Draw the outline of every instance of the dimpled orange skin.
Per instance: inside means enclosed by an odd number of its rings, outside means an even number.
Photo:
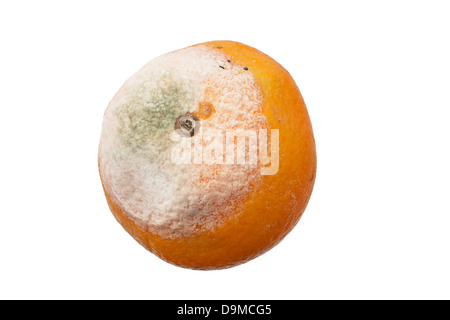
[[[139,226],[130,218],[104,189],[109,207],[117,220],[129,234],[147,249],[165,261],[181,267],[205,270],[228,268],[244,263],[262,254],[276,245],[290,232],[300,219],[307,205],[314,185],[316,170],[316,157],[315,142],[311,124],[304,101],[298,88],[291,76],[281,65],[267,55],[252,47],[234,41],[213,41],[201,44],[209,46],[213,50],[221,50],[235,62],[248,68],[253,74],[263,94],[262,110],[269,123],[269,129],[279,129],[279,171],[274,175],[262,175],[262,181],[258,187],[246,200],[239,210],[227,218],[225,222],[212,231],[206,231],[190,237],[170,239],[161,237]]]

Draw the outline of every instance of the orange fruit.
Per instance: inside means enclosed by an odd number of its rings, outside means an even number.
[[[217,269],[231,267],[253,259],[275,246],[292,230],[305,210],[313,188],[316,170],[316,156],[314,136],[305,103],[292,77],[280,64],[265,54],[252,47],[232,41],[213,41],[192,46],[163,55],[151,61],[128,80],[113,98],[105,112],[98,158],[100,176],[108,204],[114,216],[127,232],[144,247],[162,259],[178,266],[195,269]]]

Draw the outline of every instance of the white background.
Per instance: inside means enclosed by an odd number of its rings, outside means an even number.
[[[2,1],[0,5],[0,195],[0,299],[417,299],[450,298],[450,18],[450,3],[443,1],[126,1]],[[203,272],[179,268],[162,261],[138,245],[113,218],[104,199],[97,167],[97,151],[104,109],[123,82],[149,60],[167,52],[209,40],[234,40],[256,47],[281,63],[294,76],[307,104],[317,141],[318,165],[316,185],[307,210],[297,227],[274,249],[249,263],[227,270]]]

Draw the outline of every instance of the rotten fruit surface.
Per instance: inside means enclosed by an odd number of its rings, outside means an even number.
[[[211,41],[168,53],[152,60],[126,81],[111,101],[104,115],[98,160],[100,176],[107,202],[114,217],[137,242],[163,260],[181,267],[206,270],[232,267],[255,258],[278,244],[295,226],[304,212],[313,188],[316,170],[316,156],[314,136],[305,103],[292,77],[278,62],[255,48],[234,41]],[[192,152],[180,162],[173,161],[172,157],[180,143]],[[207,132],[216,132],[226,138],[220,141],[220,135],[209,137]],[[229,142],[233,144],[230,149],[219,149]],[[249,146],[252,141],[258,143],[254,149]],[[223,161],[204,161],[216,157]],[[245,136],[232,136],[241,133]]]

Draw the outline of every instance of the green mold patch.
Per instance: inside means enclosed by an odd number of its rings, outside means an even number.
[[[177,118],[188,111],[189,107],[193,105],[193,92],[187,80],[179,81],[174,80],[169,74],[164,74],[156,83],[144,82],[127,96],[129,97],[116,109],[116,115],[119,120],[119,139],[121,146],[129,152],[148,155],[165,153],[172,147],[173,143],[170,138]]]

